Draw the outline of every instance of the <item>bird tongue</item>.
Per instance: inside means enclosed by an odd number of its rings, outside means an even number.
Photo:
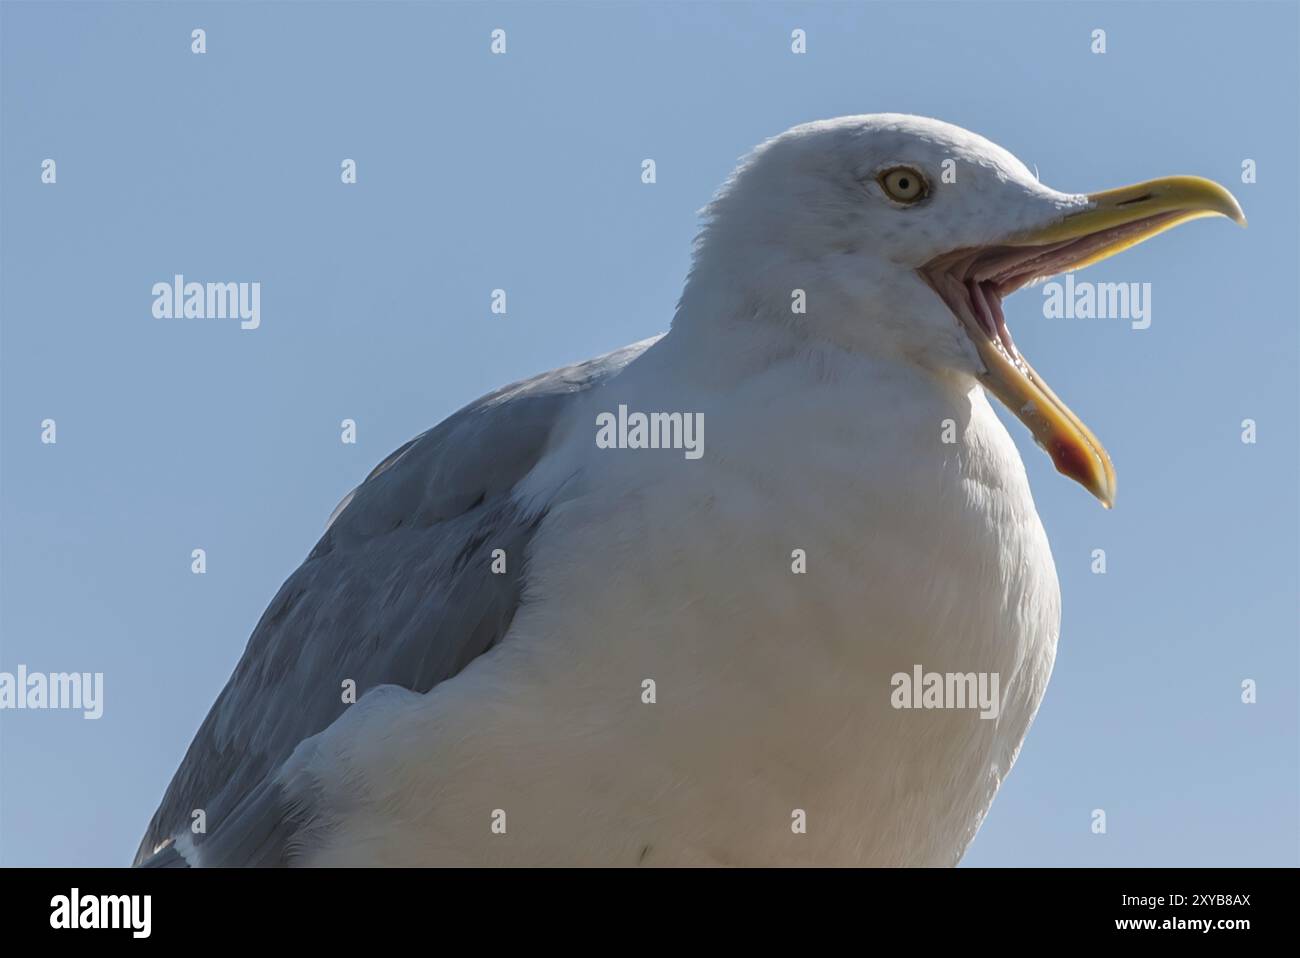
[[[1000,344],[1012,359],[1018,359],[1019,355],[1004,318],[998,284],[991,280],[979,281],[967,280],[966,284],[974,311],[991,340]]]

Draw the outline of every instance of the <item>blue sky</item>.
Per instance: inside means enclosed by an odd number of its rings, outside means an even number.
[[[499,385],[666,329],[685,273],[698,210],[748,147],[800,121],[888,110],[938,116],[1007,146],[1058,190],[1089,191],[1179,172],[1210,176],[1234,190],[1251,221],[1244,232],[1224,220],[1195,222],[1093,268],[1080,279],[1152,283],[1152,326],[1134,331],[1125,321],[1045,319],[1035,289],[1008,300],[1007,317],[1024,352],[1108,446],[1119,473],[1118,507],[1109,513],[1055,472],[1016,420],[1007,423],[1023,454],[1062,579],[1064,618],[1055,675],[1019,760],[966,859],[966,865],[1295,865],[1298,851],[1297,460],[1297,8],[1293,3],[630,4],[463,5],[376,3],[4,3],[0,115],[0,670],[103,671],[106,703],[98,722],[74,712],[0,712],[0,864],[126,864],[171,775],[270,598],[315,542],[336,502],[388,452],[473,398]],[[261,282],[261,327],[153,320],[150,288],[173,277]],[[489,55],[489,31],[507,29],[508,54]],[[508,315],[489,312],[490,290],[508,290]],[[358,161],[358,184],[340,184],[342,159]],[[358,443],[339,443],[341,419],[358,422]],[[207,550],[208,573],[191,575],[191,549]],[[207,30],[207,54],[189,52],[193,28]],[[57,445],[39,442],[43,419],[57,420]],[[793,28],[807,30],[808,53],[790,53]],[[1258,442],[1240,442],[1242,419],[1258,421]],[[43,159],[57,160],[57,184],[40,183]],[[640,183],[642,159],[656,160],[657,184]],[[1107,30],[1107,53],[1089,52],[1093,29]],[[1107,834],[1091,833],[1092,809],[1106,809]],[[1090,572],[1095,548],[1107,550],[1107,574]],[[1258,682],[1257,704],[1239,701],[1246,678]],[[1244,159],[1257,161],[1258,182],[1240,182]]]

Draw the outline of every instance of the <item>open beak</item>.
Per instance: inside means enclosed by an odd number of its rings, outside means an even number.
[[[1206,216],[1226,216],[1244,227],[1247,221],[1237,201],[1225,188],[1209,180],[1190,176],[1175,176],[1088,195],[1087,204],[1070,211],[1048,226],[1012,236],[995,245],[949,251],[927,263],[918,271],[948,305],[971,338],[984,365],[981,382],[1027,426],[1037,443],[1050,455],[1058,471],[1080,483],[1109,509],[1115,501],[1116,478],[1110,458],[1097,438],[1057,396],[1017,350],[1002,314],[1001,299],[1035,280],[1077,269],[1107,258],[1183,222]]]

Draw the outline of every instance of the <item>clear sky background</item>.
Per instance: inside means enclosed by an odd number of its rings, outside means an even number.
[[[306,555],[338,500],[392,449],[492,387],[663,331],[672,317],[700,208],[748,147],[803,120],[897,110],[941,117],[1002,143],[1057,189],[1086,192],[1177,172],[1211,176],[1237,193],[1251,221],[1245,232],[1223,219],[1193,223],[1089,270],[1086,280],[1152,283],[1152,327],[1138,332],[1121,320],[1044,320],[1036,289],[1009,300],[1007,317],[1025,353],[1108,446],[1119,472],[1118,507],[1110,513],[1061,476],[1011,419],[1056,556],[1065,610],[1055,675],[1020,757],[965,861],[968,865],[1296,865],[1298,837],[1297,192],[1297,5],[1289,3],[783,5],[652,3],[490,6],[354,3],[3,3],[0,73],[0,400],[0,670],[104,671],[106,712],[98,722],[74,712],[0,712],[0,864],[127,864],[175,767],[278,586]],[[152,319],[150,286],[178,272],[198,281],[261,281],[261,327]],[[489,55],[489,31],[507,29],[508,54]],[[494,287],[508,290],[508,315],[488,311]],[[208,574],[191,575],[191,549],[207,549]],[[342,159],[358,161],[358,185],[340,184]],[[41,445],[40,422],[57,419],[58,445]],[[57,186],[39,182],[42,159],[57,160]],[[358,422],[357,445],[339,442],[341,419]],[[789,51],[794,27],[808,31],[807,55]],[[1090,31],[1106,29],[1108,53],[1090,53]],[[1258,443],[1240,442],[1242,419],[1258,420]],[[194,27],[207,30],[207,54],[189,52]],[[656,159],[658,183],[640,183],[642,159]],[[1258,704],[1240,703],[1245,678],[1258,681]],[[1258,162],[1258,183],[1240,183],[1243,159]],[[1107,834],[1091,833],[1092,809],[1107,811]],[[1107,574],[1090,572],[1095,548],[1107,550]]]

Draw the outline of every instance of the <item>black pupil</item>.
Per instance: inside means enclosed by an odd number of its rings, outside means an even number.
[[[908,189],[909,185],[909,181],[906,177],[899,179],[899,185],[900,189],[904,190]]]

